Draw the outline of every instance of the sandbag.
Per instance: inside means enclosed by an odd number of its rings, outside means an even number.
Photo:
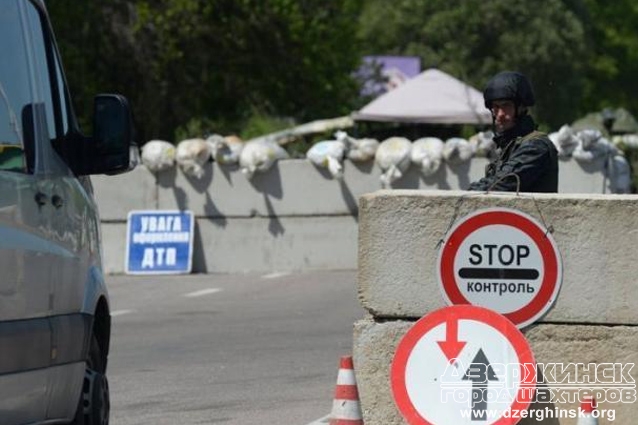
[[[345,143],[346,147],[346,154],[347,158],[354,162],[365,162],[373,159],[379,146],[379,141],[371,138],[357,139],[350,136],[344,131],[337,131],[335,134],[336,139]]]
[[[571,156],[578,145],[579,139],[574,131],[570,126],[566,124],[561,127],[558,132],[550,133],[548,136],[556,148],[558,152],[558,156],[562,158],[567,158]]]
[[[195,138],[193,139],[187,139],[178,143],[176,150],[176,161],[184,173],[199,179],[203,177],[204,173],[204,165],[211,160],[211,152],[208,143],[203,139]]]
[[[420,168],[422,174],[427,177],[436,173],[440,167],[443,160],[443,152],[444,144],[441,139],[432,137],[427,137],[416,140],[412,143],[411,156],[411,162]]]
[[[257,172],[264,172],[271,168],[277,160],[290,158],[288,154],[278,143],[261,140],[254,140],[246,143],[241,152],[239,162],[241,171],[248,179],[252,179]]]
[[[411,164],[410,155],[412,144],[408,139],[401,137],[392,137],[381,142],[377,150],[375,158],[375,163],[380,167],[383,172],[380,178],[383,187],[389,187],[391,183],[401,178]]]
[[[478,157],[490,157],[496,149],[496,144],[493,139],[494,135],[493,131],[486,131],[484,132],[480,132],[470,137],[468,141],[472,146],[472,150],[474,151],[474,155]]]
[[[346,147],[344,142],[337,140],[327,140],[315,143],[308,151],[306,155],[307,159],[318,167],[327,168],[333,178],[340,179],[343,177],[343,166],[342,164],[345,153]]]
[[[598,130],[588,129],[578,132],[576,135],[579,141],[572,154],[575,159],[582,162],[591,162],[604,157],[613,156],[619,153],[618,149],[608,140],[602,136],[602,133]]]
[[[144,144],[142,148],[141,161],[151,172],[156,173],[173,167],[175,163],[176,150],[174,145],[167,141],[159,140],[152,140]]]
[[[443,156],[446,162],[453,165],[461,164],[470,160],[474,153],[474,148],[468,141],[462,138],[454,137],[446,140],[443,151]]]
[[[212,159],[222,165],[230,165],[239,163],[240,156],[245,144],[238,136],[233,135],[224,137],[217,134],[215,134],[208,137],[206,140],[210,147]]]

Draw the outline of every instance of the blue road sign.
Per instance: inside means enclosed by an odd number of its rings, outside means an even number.
[[[151,210],[149,211],[132,211],[128,213],[127,232],[127,247],[125,271],[129,274],[171,274],[190,273],[192,266],[193,229],[194,223],[192,211],[163,211]]]

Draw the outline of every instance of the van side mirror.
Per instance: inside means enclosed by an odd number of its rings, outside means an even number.
[[[93,127],[94,131],[91,149],[91,174],[118,174],[131,170],[136,165],[134,156],[138,152],[133,140],[134,132],[131,112],[127,99],[121,95],[109,94],[102,94],[95,97],[94,104]]]

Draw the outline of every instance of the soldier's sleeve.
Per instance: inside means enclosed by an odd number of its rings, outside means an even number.
[[[468,190],[481,191],[516,191],[518,182],[520,179],[520,191],[525,192],[530,191],[533,187],[538,178],[548,172],[551,166],[550,146],[541,139],[533,139],[524,143],[517,148],[503,165],[500,170],[473,183],[469,186]]]

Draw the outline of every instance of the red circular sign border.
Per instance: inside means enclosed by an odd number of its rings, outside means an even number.
[[[498,208],[480,210],[462,219],[450,232],[441,250],[437,264],[439,281],[445,297],[449,303],[455,305],[472,303],[463,296],[458,287],[454,274],[454,260],[457,252],[463,240],[472,233],[482,227],[490,225],[504,225],[513,227],[527,234],[536,244],[543,258],[544,274],[538,293],[526,306],[516,311],[502,314],[519,327],[525,327],[544,315],[555,299],[560,287],[559,277],[562,280],[562,272],[559,273],[560,254],[552,238],[543,231],[540,226],[533,218],[513,209]]]
[[[415,346],[425,334],[436,326],[447,322],[451,318],[455,320],[473,320],[487,325],[495,329],[509,341],[518,356],[518,362],[521,366],[521,377],[530,376],[528,380],[522,380],[520,384],[526,384],[526,388],[537,386],[536,373],[526,374],[524,365],[534,365],[535,373],[535,360],[529,344],[519,329],[510,321],[502,315],[486,308],[473,305],[455,305],[442,308],[426,315],[420,319],[411,327],[398,344],[391,366],[391,388],[395,402],[401,413],[410,425],[438,425],[430,422],[421,416],[411,401],[406,389],[405,377],[407,362]],[[521,386],[509,411],[524,411],[528,410],[532,400],[534,391],[528,393],[530,397],[525,397],[525,389]],[[520,419],[509,417],[501,417],[491,425],[515,425]]]

